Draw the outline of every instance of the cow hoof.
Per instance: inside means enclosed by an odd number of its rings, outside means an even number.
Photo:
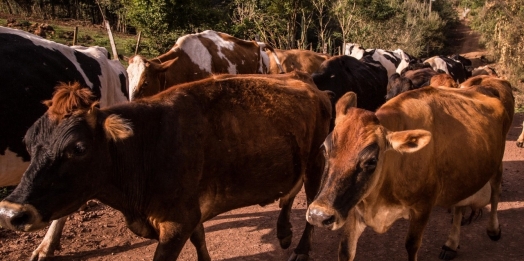
[[[288,249],[291,244],[292,238],[292,234],[289,235],[281,239],[279,238],[280,245],[282,249]]]
[[[497,234],[495,234],[491,232],[488,229],[487,233],[489,237],[492,241],[498,241],[501,237],[501,229],[499,225],[499,230]]]
[[[309,260],[309,256],[306,254],[297,254],[293,252],[293,253],[289,259],[287,260],[290,261],[307,261]]]
[[[518,142],[516,143],[517,147],[523,148],[524,146],[524,142]]]
[[[446,260],[451,260],[455,258],[457,253],[457,251],[453,250],[447,246],[445,245],[443,245],[442,248],[442,250],[439,255],[439,259]]]

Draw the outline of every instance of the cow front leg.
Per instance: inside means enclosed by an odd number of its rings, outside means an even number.
[[[60,238],[65,224],[68,216],[66,216],[52,222],[42,241],[38,247],[33,251],[29,261],[43,261],[48,259],[54,256],[54,251],[60,249]]]
[[[294,199],[294,197],[292,197],[284,201],[286,202],[281,202],[281,210],[278,218],[277,225],[277,237],[279,240],[280,245],[282,249],[286,249],[290,246],[292,239],[292,229],[291,231],[292,226],[290,222],[290,214]]]
[[[359,215],[356,212],[353,208],[348,215],[348,219],[344,225],[344,231],[339,245],[338,256],[338,261],[351,261],[355,259],[356,253],[357,243],[359,238],[365,229],[366,225]]]
[[[417,254],[421,244],[423,232],[428,222],[431,210],[431,208],[427,209],[423,209],[419,211],[411,210],[410,222],[408,232],[405,243],[405,246],[408,253],[408,261],[417,261]]]
[[[452,228],[448,236],[448,238],[444,245],[443,245],[441,253],[439,254],[439,258],[445,260],[451,260],[455,258],[460,238],[460,230],[462,221],[463,213],[467,207],[453,207],[453,221]]]
[[[304,180],[304,188],[306,196],[307,206],[309,206],[314,199],[319,189],[322,172],[324,168],[324,155],[318,151],[316,152],[312,152],[312,155],[315,155],[314,160],[310,160],[306,169],[306,174]],[[307,222],[299,242],[293,253],[287,261],[305,261],[309,260],[309,253],[311,249],[313,230],[314,232],[314,226]]]
[[[166,221],[159,224],[159,242],[156,249],[154,256],[153,261],[172,261],[177,259],[185,243],[188,239],[193,233],[201,219],[197,219],[197,222],[193,222],[193,224],[186,222],[181,223],[177,222]]]
[[[199,223],[191,235],[190,240],[195,247],[197,252],[198,260],[199,261],[210,261],[211,259],[209,255],[205,239],[205,235],[204,228],[202,223]]]

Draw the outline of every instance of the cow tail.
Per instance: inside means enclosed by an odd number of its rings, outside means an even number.
[[[285,73],[283,69],[282,65],[274,50],[271,46],[267,44],[262,42],[258,42],[259,46],[260,44],[261,49],[266,49],[270,50],[280,71],[281,74]]]

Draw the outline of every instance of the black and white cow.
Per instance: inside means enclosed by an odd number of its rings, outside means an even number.
[[[380,62],[387,71],[388,78],[395,73],[400,73],[405,69],[412,63],[416,62],[416,58],[408,54],[402,50],[398,49],[391,51],[380,49],[366,49],[362,48],[359,44],[350,43],[346,43],[344,50],[344,54],[350,56],[354,57],[359,60],[369,56],[375,61]]]
[[[427,59],[422,62],[428,64],[437,72],[440,70],[445,72],[453,77],[457,83],[462,83],[471,76],[471,72],[466,69],[466,66],[470,66],[472,62],[461,56],[460,57],[464,58],[459,60],[441,55],[435,56]],[[464,63],[460,61],[463,59]]]
[[[19,183],[23,173],[29,164],[29,155],[22,141],[26,131],[38,118],[44,114],[47,108],[41,101],[51,99],[55,86],[61,82],[77,82],[81,85],[90,88],[102,107],[128,101],[128,88],[126,71],[119,61],[108,59],[108,52],[104,47],[91,47],[75,46],[71,47],[51,41],[45,39],[24,31],[4,27],[0,27],[0,101],[0,121],[2,125],[0,129],[0,187],[15,185]],[[34,253],[38,259],[53,254],[54,249],[49,249],[47,234],[46,238]],[[61,233],[54,230],[47,233]]]

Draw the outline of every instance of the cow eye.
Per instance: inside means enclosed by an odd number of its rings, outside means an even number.
[[[76,143],[73,149],[73,152],[75,156],[81,156],[85,154],[86,152],[86,148],[85,144],[78,142],[80,143]]]
[[[377,159],[376,157],[372,157],[364,162],[364,170],[368,171],[372,171],[376,168],[377,164]]]

